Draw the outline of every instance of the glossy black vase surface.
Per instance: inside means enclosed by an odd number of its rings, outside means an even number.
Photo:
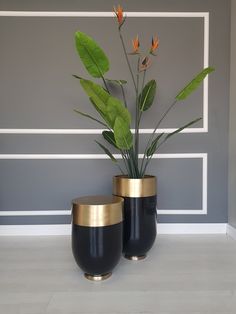
[[[86,278],[96,281],[106,279],[111,275],[112,271],[119,261],[122,253],[123,216],[123,200],[121,197],[109,196],[92,196],[79,198],[73,201],[72,241],[72,249],[74,257],[79,267],[83,270]]]
[[[148,252],[154,244],[156,236],[156,178],[151,176],[147,176],[141,179],[133,179],[123,176],[115,176],[113,182],[113,194],[121,196],[124,198],[124,220],[123,243],[123,252],[126,258],[133,260],[139,260],[145,258]]]

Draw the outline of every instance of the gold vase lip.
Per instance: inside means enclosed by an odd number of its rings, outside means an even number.
[[[100,227],[117,224],[123,221],[123,204],[124,200],[122,197],[111,195],[94,195],[92,196],[85,196],[77,198],[72,201],[72,208],[73,224],[82,226],[95,227]]]
[[[124,175],[118,175],[113,177],[113,194],[116,195],[124,197],[142,197],[155,196],[157,192],[157,183],[156,176],[148,175],[146,175],[142,178],[129,178],[128,176]]]

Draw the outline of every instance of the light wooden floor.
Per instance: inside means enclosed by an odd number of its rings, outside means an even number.
[[[74,261],[71,252],[69,237],[0,237],[0,314],[40,314],[44,313],[67,314],[73,313],[80,314],[90,313],[97,314],[132,314],[142,313],[149,314],[153,313],[158,314],[176,313],[183,314],[201,313],[210,314],[236,314],[236,241],[223,235],[215,236],[158,236],[157,243],[146,260],[138,262],[133,262],[122,259],[119,265],[110,279],[101,283],[94,283],[86,280]]]

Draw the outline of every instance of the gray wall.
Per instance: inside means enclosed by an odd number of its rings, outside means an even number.
[[[236,227],[236,169],[235,165],[236,157],[236,147],[235,143],[236,135],[236,91],[235,87],[236,79],[236,58],[235,60],[236,52],[236,44],[235,40],[236,34],[236,1],[232,0],[231,3],[231,66],[230,77],[231,81],[230,86],[230,117],[229,140],[229,223],[235,227]]]
[[[94,113],[78,83],[70,74],[75,73],[87,76],[74,50],[73,34],[78,29],[89,33],[103,46],[111,61],[110,78],[126,78],[130,80],[118,40],[115,23],[112,18],[104,18],[0,17],[0,62],[1,66],[0,77],[0,125],[1,129],[91,129],[98,126],[75,115],[72,109],[78,107],[89,113]],[[150,0],[146,1],[120,1],[128,11],[210,12],[209,63],[216,68],[216,72],[209,77],[209,132],[180,134],[162,148],[160,154],[186,154],[181,158],[166,158],[153,160],[148,172],[158,176],[158,208],[167,211],[159,216],[159,222],[169,222],[222,223],[227,222],[228,146],[229,57],[230,1],[214,0]],[[118,172],[108,160],[94,159],[75,160],[23,159],[17,154],[71,154],[102,154],[93,139],[101,139],[101,135],[25,134],[0,134],[0,171],[1,175],[0,198],[0,211],[14,211],[61,210],[70,208],[70,200],[79,195],[90,194],[111,193],[111,177]],[[143,45],[149,45],[151,35],[157,33],[160,38],[160,47],[157,58],[147,77],[157,79],[159,89],[155,105],[145,117],[141,128],[150,129],[173,97],[203,66],[204,33],[203,18],[190,17],[164,18],[128,18],[125,34],[127,42],[138,33]],[[113,1],[32,1],[0,0],[0,10],[63,11],[111,11]],[[185,102],[180,104],[163,123],[162,128],[174,128],[203,114],[203,89],[201,88]],[[0,224],[53,224],[69,222],[69,217],[61,215],[16,216],[0,216]],[[203,188],[203,160],[201,156],[208,159],[207,174],[207,185]],[[202,203],[207,194],[207,215],[202,210]],[[142,148],[148,135],[142,134]],[[132,105],[132,94],[128,92],[128,98]],[[203,128],[202,122],[195,128]],[[192,156],[188,154],[207,154]]]

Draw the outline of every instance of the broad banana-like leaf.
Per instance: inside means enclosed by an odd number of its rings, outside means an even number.
[[[75,112],[94,121],[95,121],[100,124],[106,127],[107,127],[107,125],[99,120],[90,115],[86,113],[84,113],[76,109],[74,109]]]
[[[99,78],[103,76],[109,69],[109,61],[107,57],[104,52],[94,40],[94,39],[89,36],[86,34],[79,31],[75,33],[75,40],[77,51],[80,57],[80,58],[84,65],[90,75],[96,78]]]
[[[110,96],[107,102],[107,118],[109,122],[113,129],[115,121],[118,116],[120,117],[129,125],[131,121],[131,116],[128,110],[124,105],[122,101],[114,97]]]
[[[113,162],[117,162],[117,160],[109,150],[103,145],[97,141],[95,139],[95,141],[103,150],[110,158]]]
[[[148,157],[152,156],[155,152],[157,148],[157,145],[160,139],[164,134],[165,133],[162,133],[158,135],[152,142],[150,146],[147,151],[146,156]]]
[[[131,117],[129,111],[125,107],[122,101],[114,97],[113,97],[103,89],[103,87],[89,80],[87,80],[81,79],[80,81],[81,85],[87,94],[95,108],[103,118],[109,126],[109,127],[113,129],[116,117],[120,116],[121,117],[129,124],[131,120]]]
[[[106,114],[106,112],[107,102],[110,96],[103,88],[103,87],[89,80],[87,80],[81,79],[80,82],[81,85],[95,107],[95,108],[102,116],[105,120]]]
[[[207,67],[202,71],[188,84],[181,90],[175,98],[177,100],[183,100],[187,98],[190,94],[198,88],[201,83],[209,73],[213,72],[215,69],[211,67]]]
[[[99,108],[91,97],[89,99],[92,104],[94,107],[104,120],[106,123],[106,118],[104,112],[103,114],[102,110],[99,109]]]
[[[117,117],[115,121],[114,128],[114,135],[117,147],[120,149],[128,150],[129,149],[133,146],[133,137],[129,127],[129,124],[124,120],[120,117]]]
[[[149,109],[153,103],[155,97],[156,91],[156,82],[155,80],[151,80],[145,85],[140,95],[139,96],[139,103],[140,111],[145,111]]]
[[[116,142],[115,140],[114,133],[111,131],[103,131],[102,134],[105,140],[109,143],[116,148],[117,148]]]

